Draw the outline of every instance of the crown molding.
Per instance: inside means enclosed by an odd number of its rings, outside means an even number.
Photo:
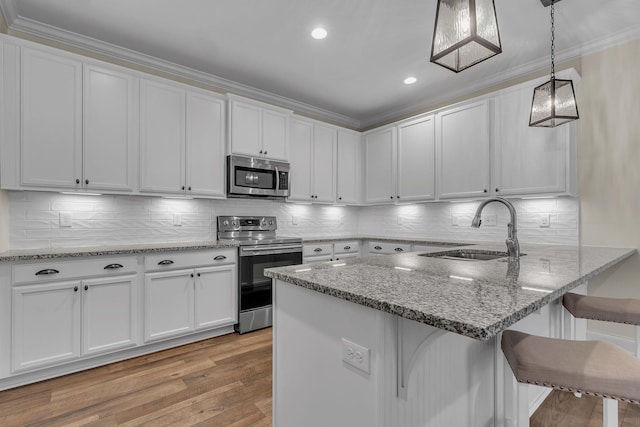
[[[352,129],[358,129],[362,125],[359,120],[323,109],[247,85],[203,72],[99,40],[81,35],[32,20],[16,16],[15,11],[15,4],[13,0],[0,0],[0,6],[4,12],[13,18],[7,18],[7,25],[9,29],[56,42],[141,66],[215,87],[225,91],[292,110],[300,114],[307,115]]]
[[[530,62],[501,73],[477,80],[472,85],[465,85],[463,89],[451,91],[444,95],[432,97],[427,101],[410,105],[361,120],[320,108],[247,85],[239,83],[115,45],[21,17],[17,13],[16,0],[0,0],[0,8],[5,17],[7,27],[11,30],[46,39],[165,73],[217,88],[232,93],[292,110],[296,113],[356,130],[370,129],[398,118],[416,114],[452,100],[462,98],[497,85],[507,80],[517,79],[543,70],[549,66],[547,58]],[[588,55],[640,38],[640,27],[627,29],[578,47],[558,52],[556,56],[558,64]]]

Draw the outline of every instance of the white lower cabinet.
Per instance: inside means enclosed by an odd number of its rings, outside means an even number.
[[[12,371],[20,371],[59,363],[98,353],[102,353],[136,345],[137,316],[136,303],[137,274],[96,279],[55,282],[42,284],[14,286],[12,290],[13,313],[12,318],[13,331],[12,336]]]
[[[192,254],[172,254],[157,256],[150,256],[146,258],[147,269],[176,268],[172,270],[145,273],[145,299],[144,306],[145,315],[144,342],[149,342],[181,335],[203,329],[237,324],[237,272],[235,250],[217,252]],[[195,268],[180,268],[206,262],[219,265],[205,265]]]

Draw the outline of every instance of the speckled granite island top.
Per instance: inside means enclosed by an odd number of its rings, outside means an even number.
[[[590,278],[634,254],[636,249],[521,244],[522,256],[519,263],[508,262],[506,258],[484,261],[455,260],[421,256],[425,253],[438,253],[448,249],[442,249],[286,267],[265,270],[266,276],[359,304],[480,340],[487,340]],[[505,251],[505,243],[487,244],[472,245],[474,250]]]
[[[96,256],[123,255],[132,255],[150,253],[174,251],[188,251],[238,247],[238,241],[222,240],[214,240],[212,241],[182,242],[164,243],[137,244],[114,246],[95,246],[64,248],[38,249],[12,250],[4,252],[0,252],[0,262],[27,261],[31,260],[65,258]]]

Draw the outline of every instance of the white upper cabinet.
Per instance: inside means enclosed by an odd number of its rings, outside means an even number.
[[[395,153],[396,139],[396,127],[387,127],[365,134],[365,203],[373,204],[376,203],[394,203],[396,192],[395,178],[396,172],[396,157]]]
[[[435,196],[435,134],[434,117],[430,115],[399,124],[397,130],[397,200],[402,201],[434,200]]]
[[[226,104],[224,99],[200,92],[187,91],[186,103],[186,152],[187,194],[217,197],[225,197],[225,116]]]
[[[327,126],[295,117],[290,119],[290,133],[291,141],[290,145],[291,163],[290,175],[291,181],[291,189],[290,200],[331,203],[335,202],[335,180],[336,128]]]
[[[235,154],[289,161],[288,142],[289,119],[291,111],[237,96],[228,93],[229,105],[229,118],[230,152]]]
[[[575,194],[575,180],[572,174],[571,158],[572,142],[571,133],[575,130],[574,123],[552,128],[528,127],[534,84],[526,84],[502,91],[496,98],[495,109],[494,190],[496,195],[504,195],[549,194]]]
[[[225,117],[224,100],[214,95],[194,90],[186,90],[183,85],[142,79],[140,85],[140,173],[141,177],[140,192],[169,193],[216,197],[224,197],[224,129]]]
[[[361,133],[350,131],[342,129],[338,129],[337,134],[337,154],[336,158],[337,166],[337,185],[336,202],[343,204],[358,204],[360,200],[361,186],[361,180],[360,176],[361,170]]]
[[[133,191],[136,185],[134,178],[137,160],[135,149],[137,145],[137,80],[130,74],[108,68],[91,65],[84,65],[83,140],[83,187],[87,189]]]
[[[436,152],[437,163],[436,167],[438,188],[438,199],[448,199],[487,196],[490,190],[491,171],[490,166],[490,148],[489,109],[490,100],[469,103],[438,113],[436,117]]]
[[[140,101],[141,105],[140,124],[140,156],[141,174],[140,191],[166,193],[183,193],[185,189],[185,135],[186,93],[183,88],[168,84],[147,80],[141,80],[140,87],[141,94]]]
[[[22,51],[21,72],[21,136],[21,185],[66,188],[80,188],[82,169],[82,63],[66,57],[24,47]]]

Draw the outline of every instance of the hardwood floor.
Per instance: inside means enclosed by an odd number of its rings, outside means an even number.
[[[18,388],[0,392],[0,427],[48,426],[192,426],[271,427],[272,341],[271,328],[244,335],[231,334],[66,376]],[[602,399],[587,396],[577,399],[570,393],[554,391],[531,419],[531,427],[593,427],[602,425]],[[632,405],[619,402],[620,425],[624,427],[640,427],[640,405]]]
[[[271,330],[267,329],[244,335],[231,334],[66,376],[6,391],[0,392],[0,426],[137,426],[142,425],[165,426],[271,426],[271,391],[272,377]]]

